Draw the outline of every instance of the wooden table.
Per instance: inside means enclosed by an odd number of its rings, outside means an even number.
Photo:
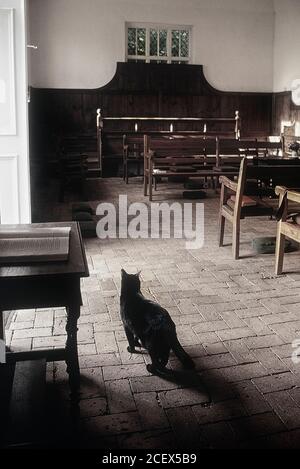
[[[54,223],[27,225],[3,225],[0,229],[25,229],[31,227],[43,228],[64,227],[71,226],[69,253],[68,261],[48,262],[17,265],[0,265],[0,323],[3,323],[2,313],[5,311],[22,309],[43,308],[65,307],[67,312],[67,323],[66,328],[67,336],[66,347],[59,349],[47,349],[24,352],[6,353],[6,362],[12,362],[41,359],[45,357],[48,362],[65,360],[67,365],[71,395],[76,395],[80,385],[80,374],[77,345],[77,322],[80,315],[80,309],[82,302],[80,287],[80,278],[89,276],[88,266],[80,230],[78,223],[72,222],[68,223]],[[4,339],[3,325],[0,329],[0,339],[2,330]],[[42,310],[39,314],[43,314]]]

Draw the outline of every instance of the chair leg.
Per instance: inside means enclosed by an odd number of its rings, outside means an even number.
[[[222,214],[220,214],[219,223],[219,247],[222,247],[224,243],[224,237],[225,223],[226,219],[225,218]]]
[[[276,275],[280,275],[282,274],[283,266],[284,253],[285,243],[285,235],[283,235],[279,230],[277,234],[276,244],[275,265],[275,273]]]
[[[233,226],[232,248],[233,257],[235,260],[239,259],[239,255],[240,239],[240,224],[238,223],[234,223]]]
[[[144,196],[147,196],[148,190],[148,175],[145,171],[144,176]]]
[[[126,177],[125,175],[126,180],[126,184],[130,183],[129,182],[128,171],[128,164],[126,164]]]
[[[153,178],[151,174],[149,176],[149,200],[152,201],[153,199]]]
[[[221,188],[220,199],[219,218],[219,247],[222,247],[223,245],[224,239],[225,219],[225,218],[222,213],[223,207],[225,201],[226,191],[224,184],[222,184]]]

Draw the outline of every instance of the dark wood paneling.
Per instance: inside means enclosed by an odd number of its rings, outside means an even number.
[[[207,81],[203,72],[203,67],[199,65],[127,63],[118,63],[115,77],[105,86],[96,90],[48,89],[31,88],[30,109],[31,149],[32,161],[42,161],[54,152],[57,137],[72,133],[96,133],[96,109],[101,108],[103,117],[135,116],[182,117],[234,117],[235,110],[239,110],[242,121],[242,136],[267,135],[271,134],[272,112],[272,93],[262,93],[222,92],[213,88]]]

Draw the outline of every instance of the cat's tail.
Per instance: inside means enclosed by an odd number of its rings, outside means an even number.
[[[177,337],[174,337],[171,342],[170,345],[171,348],[177,357],[181,362],[185,368],[189,369],[193,369],[195,368],[195,364],[192,359],[185,350],[184,350]]]

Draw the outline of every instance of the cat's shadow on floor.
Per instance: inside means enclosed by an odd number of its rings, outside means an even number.
[[[203,402],[200,403],[204,406],[208,406],[213,403],[211,393],[208,388],[200,377],[196,370],[179,369],[173,369],[169,367],[173,364],[169,362],[166,369],[164,373],[157,373],[151,376],[156,376],[166,381],[171,382],[177,384],[181,388],[186,389],[191,388],[195,394],[197,392],[203,395]],[[135,354],[148,355],[147,351],[141,347],[135,349]]]
[[[199,402],[203,406],[208,406],[213,403],[210,391],[201,378],[195,370],[187,370],[183,369],[181,370],[166,368],[166,372],[155,375],[162,379],[167,381],[172,382],[180,386],[180,388],[185,389],[189,388],[194,394],[198,393],[202,396]]]

